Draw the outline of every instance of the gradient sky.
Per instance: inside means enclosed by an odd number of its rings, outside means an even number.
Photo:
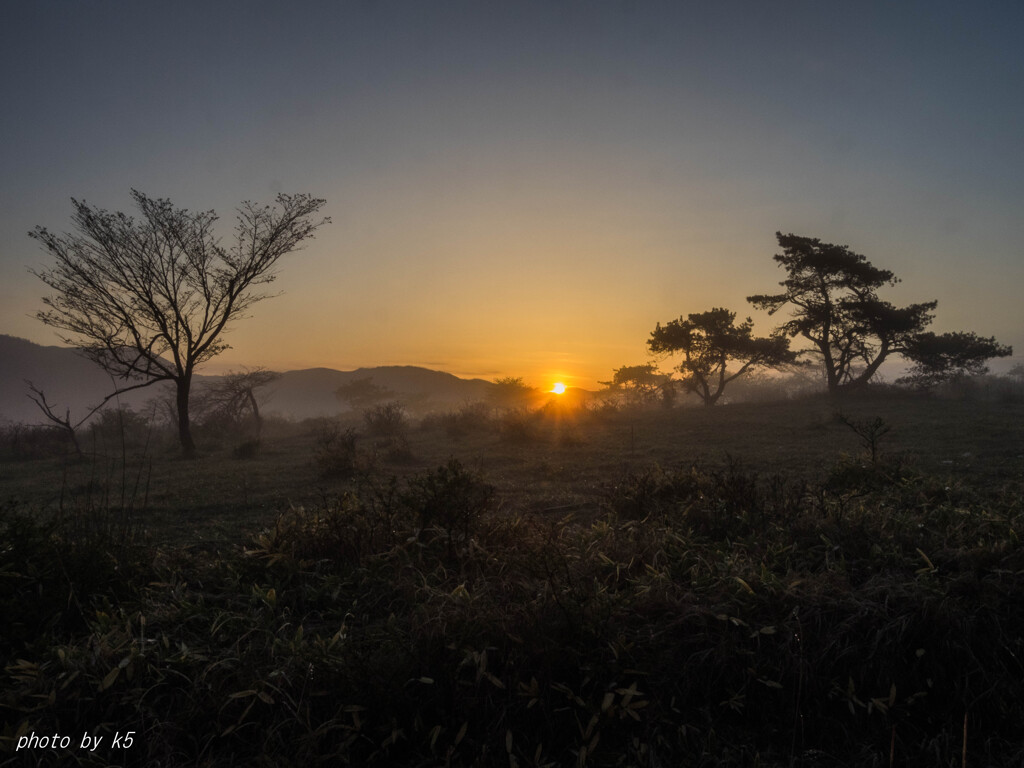
[[[206,2],[5,0],[0,13],[0,331],[46,344],[59,343],[54,332],[33,318],[46,288],[26,270],[46,267],[49,258],[26,233],[36,225],[66,231],[73,197],[110,209],[129,210],[131,187],[191,209],[217,209],[228,231],[234,207],[242,200],[270,202],[278,190],[324,196],[333,224],[279,266],[279,296],[260,304],[227,337],[233,347],[204,371],[254,364],[279,369],[415,364],[488,379],[513,374],[545,389],[556,379],[592,388],[619,366],[647,362],[646,340],[656,323],[721,305],[755,317],[756,332],[768,334],[775,320],[749,311],[745,296],[773,290],[783,275],[772,260],[777,229],[843,243],[904,280],[886,295],[897,303],[938,299],[936,331],[968,329],[1024,349],[1024,3],[1013,2],[556,2]]]

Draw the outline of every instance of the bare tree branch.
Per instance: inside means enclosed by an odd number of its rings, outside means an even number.
[[[54,292],[43,299],[45,309],[36,314],[39,320],[64,333],[63,342],[80,347],[86,356],[129,385],[122,392],[164,380],[175,383],[179,436],[184,452],[190,456],[195,450],[189,423],[189,394],[194,370],[228,347],[222,338],[231,323],[268,295],[259,288],[275,280],[274,268],[281,257],[300,248],[330,218],[313,218],[326,201],[307,195],[278,195],[275,206],[259,206],[246,202],[238,209],[233,244],[226,248],[213,231],[218,218],[214,211],[196,212],[175,208],[169,200],[151,198],[134,189],[131,195],[142,217],[137,220],[121,212],[112,213],[73,199],[73,234],[57,235],[40,226],[29,233],[56,259],[54,267],[32,272]]]

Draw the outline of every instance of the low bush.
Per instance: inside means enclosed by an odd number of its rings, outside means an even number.
[[[0,658],[10,659],[27,648],[44,646],[54,638],[81,630],[97,601],[117,600],[131,593],[137,580],[147,572],[150,554],[143,541],[137,511],[130,506],[108,506],[101,494],[89,497],[71,498],[55,517],[21,510],[9,505],[0,509],[0,613],[5,617],[5,628],[0,637]]]
[[[352,477],[361,466],[362,456],[357,447],[357,435],[353,427],[345,428],[335,420],[321,419],[314,424],[314,461],[319,477],[324,479]]]
[[[374,460],[379,459],[392,464],[408,464],[414,461],[415,457],[408,439],[404,434],[395,436],[378,438],[371,443]]]
[[[0,676],[4,764],[159,765],[594,765],[765,766],[962,765],[1020,766],[1024,667],[1024,559],[1019,481],[986,496],[935,477],[904,474],[898,482],[844,489],[746,472],[741,465],[635,470],[609,490],[608,513],[585,525],[494,513],[492,488],[455,461],[406,481],[361,474],[350,490],[314,509],[290,508],[246,545],[213,559],[203,552],[163,552],[119,588],[99,583],[73,623],[51,621],[67,594],[45,586],[63,578],[54,555],[55,529],[7,510],[0,577],[21,591],[3,606],[8,625],[22,629],[5,635],[7,664]],[[99,751],[13,752],[22,736],[45,732],[105,736]],[[137,730],[137,746],[117,754],[105,747],[116,731]],[[53,600],[41,609],[30,598],[40,583]],[[93,562],[107,557],[108,544],[90,543]]]
[[[463,437],[470,434],[484,432],[491,426],[490,406],[483,402],[466,404],[455,410],[434,414],[424,417],[421,421],[421,427],[428,430],[435,429],[440,429],[449,437],[454,439]]]
[[[404,405],[398,401],[393,401],[368,408],[362,413],[368,434],[372,436],[390,438],[403,437],[407,433],[409,424]]]
[[[88,424],[83,442],[83,448],[91,442],[100,451],[119,455],[126,450],[136,451],[145,450],[151,439],[152,428],[147,418],[128,407],[124,407],[101,410]]]
[[[418,526],[422,529],[437,526],[443,530],[446,537],[449,557],[454,557],[456,540],[460,540],[464,545],[468,543],[472,529],[490,505],[494,492],[494,488],[466,469],[458,460],[452,459],[445,465],[439,467],[434,471],[413,479],[403,499],[406,504],[416,515]]]
[[[0,449],[6,459],[16,461],[29,461],[41,458],[71,455],[75,453],[74,445],[65,431],[49,425],[28,425],[16,422],[8,422],[0,427]]]
[[[497,419],[497,426],[500,437],[507,442],[520,445],[541,442],[544,438],[541,427],[543,415],[538,411],[531,411],[527,409],[508,410]]]

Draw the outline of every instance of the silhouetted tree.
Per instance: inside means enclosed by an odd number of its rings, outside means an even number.
[[[72,424],[70,408],[65,408],[65,413],[62,417],[54,410],[55,406],[49,403],[44,392],[30,381],[25,381],[30,391],[29,398],[40,410],[50,423],[46,425],[55,428],[65,435],[73,447],[77,456],[81,457],[83,453],[78,440],[77,429],[95,413],[105,402],[99,406],[92,408],[86,416]]]
[[[275,207],[243,203],[238,212],[232,245],[225,247],[213,232],[218,216],[212,211],[196,212],[175,208],[168,199],[153,199],[133,189],[132,197],[141,214],[139,221],[121,212],[111,213],[72,199],[74,234],[56,235],[39,226],[30,233],[56,260],[56,267],[33,273],[55,292],[42,300],[48,308],[36,315],[42,322],[68,333],[63,342],[81,348],[85,355],[126,383],[119,393],[167,380],[175,385],[179,440],[185,455],[195,455],[195,445],[190,431],[189,399],[195,369],[228,347],[221,338],[231,321],[239,319],[253,304],[268,297],[256,289],[275,279],[274,268],[280,258],[296,249],[329,219],[311,219],[326,201],[306,195],[278,195]]]
[[[537,396],[536,388],[527,385],[522,377],[507,376],[495,380],[490,396],[496,406],[509,409],[524,407]]]
[[[788,304],[796,308],[792,318],[778,329],[790,337],[802,336],[813,344],[812,352],[820,356],[829,392],[866,384],[886,359],[893,354],[927,356],[929,344],[922,340],[923,329],[932,322],[936,301],[914,304],[900,308],[880,299],[876,292],[882,287],[900,282],[891,271],[876,268],[861,255],[853,252],[846,246],[823,243],[818,239],[777,232],[776,236],[783,253],[773,257],[789,276],[779,284],[785,289],[782,293],[750,296],[748,302],[773,314]],[[959,348],[961,363],[971,366],[1010,348],[997,345],[967,344],[954,334],[936,338],[942,348]],[[973,353],[975,362],[967,362]]]
[[[971,375],[982,375],[988,373],[987,359],[1012,355],[1012,348],[997,343],[993,337],[984,338],[969,332],[956,332],[939,335],[927,332],[916,335],[907,345],[903,355],[914,364],[906,375],[897,381],[923,389],[927,389],[948,380]]]
[[[613,371],[613,380],[597,382],[607,387],[610,392],[622,394],[627,403],[634,404],[651,403],[661,398],[666,399],[665,391],[673,389],[674,385],[670,375],[661,373],[653,363],[632,366],[624,366]]]
[[[789,340],[779,333],[769,337],[753,337],[752,332],[752,321],[749,317],[740,325],[735,324],[736,313],[723,308],[715,308],[702,313],[694,313],[669,322],[664,327],[659,323],[648,342],[651,352],[670,355],[679,352],[684,358],[678,369],[682,376],[680,383],[684,390],[697,394],[703,401],[705,406],[712,406],[718,401],[728,383],[756,367],[775,367],[796,362],[796,354],[789,350]],[[731,372],[727,369],[730,363],[739,366]]]
[[[370,376],[353,380],[339,386],[335,391],[335,395],[341,402],[345,403],[354,410],[361,410],[375,405],[389,399],[394,398],[396,393],[380,385],[375,384]]]
[[[836,420],[850,428],[861,440],[870,455],[872,464],[878,464],[879,446],[882,438],[891,431],[891,425],[887,424],[881,417],[876,417],[872,420],[856,420],[838,411],[835,415]]]

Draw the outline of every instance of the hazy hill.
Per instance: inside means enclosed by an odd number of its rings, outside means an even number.
[[[319,368],[285,372],[263,391],[265,411],[297,418],[333,414],[347,409],[335,396],[334,392],[339,386],[361,379],[371,379],[373,383],[394,393],[395,399],[404,403],[413,411],[420,412],[455,406],[463,403],[486,399],[494,384],[480,379],[462,379],[448,373],[412,366],[385,366],[347,371]]]
[[[45,418],[35,404],[28,399],[29,388],[26,382],[30,381],[43,391],[56,412],[62,415],[70,407],[72,421],[81,418],[107,394],[112,391],[112,380],[103,370],[71,348],[39,345],[23,339],[7,335],[0,335],[0,419],[30,423],[43,422]],[[122,396],[122,402],[137,409],[157,392],[148,388]]]
[[[266,412],[296,418],[335,414],[346,409],[333,394],[339,386],[356,380],[370,378],[374,384],[389,390],[412,410],[420,412],[485,399],[494,384],[480,379],[462,379],[448,373],[412,366],[388,366],[345,371],[323,368],[284,372],[260,393]],[[70,406],[73,420],[82,416],[112,390],[111,378],[98,367],[71,348],[38,345],[27,340],[0,334],[0,419],[33,423],[43,421],[42,414],[28,398],[27,379],[45,392],[49,401],[60,414]],[[155,387],[125,394],[121,402],[140,410],[147,400],[158,395],[160,390]],[[197,388],[217,378],[197,375],[195,380]]]

